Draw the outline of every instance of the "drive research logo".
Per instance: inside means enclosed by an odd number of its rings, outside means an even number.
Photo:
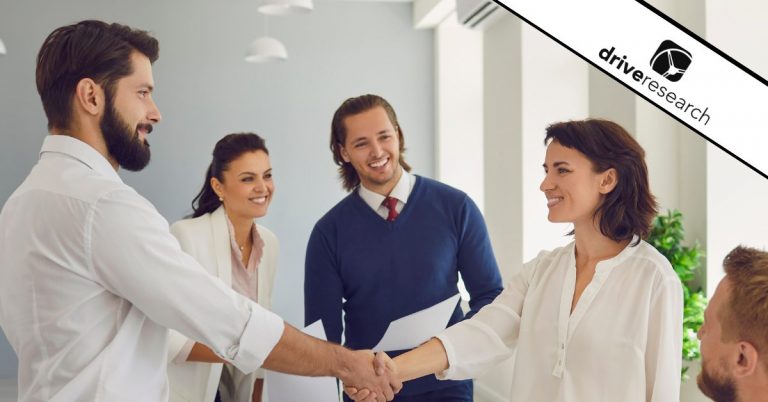
[[[683,113],[687,114],[698,123],[707,125],[711,117],[708,106],[698,104],[682,94],[675,92],[670,84],[657,81],[653,73],[648,73],[638,68],[626,55],[619,55],[624,52],[618,51],[615,46],[602,48],[598,53],[598,57],[605,62],[605,67],[611,67],[615,69],[616,73],[605,72],[614,76],[618,79],[629,84],[629,80],[633,80],[638,84],[633,84],[637,89],[645,91],[646,100],[659,104],[657,100],[652,100],[654,95],[672,105]],[[690,53],[668,40],[664,40],[651,60],[652,69],[670,81],[675,82],[679,80],[685,72],[691,61]],[[623,80],[619,77],[622,72],[627,77]]]
[[[651,59],[650,64],[653,70],[672,82],[676,82],[680,80],[691,63],[691,53],[684,49],[670,40],[664,40],[659,47]]]

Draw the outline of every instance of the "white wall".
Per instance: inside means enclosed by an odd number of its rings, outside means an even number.
[[[481,32],[466,29],[458,24],[455,14],[451,14],[435,28],[435,83],[436,95],[435,99],[436,113],[435,161],[436,165],[435,174],[438,180],[462,190],[468,194],[482,211],[484,207],[483,122],[483,40]]]
[[[587,65],[577,57],[535,29],[525,24],[522,27],[522,112],[522,168],[523,180],[522,184],[523,204],[523,262],[531,260],[542,250],[549,250],[569,243],[573,238],[565,236],[572,228],[570,224],[552,224],[547,219],[548,211],[545,198],[539,187],[544,177],[543,164],[546,148],[543,143],[546,127],[555,122],[587,118],[589,108],[589,89]]]
[[[708,244],[707,287],[710,294],[723,275],[721,264],[724,256],[734,247],[739,244],[768,249],[768,215],[765,209],[768,204],[768,181],[710,144],[707,148],[707,200]],[[762,77],[768,77],[768,54],[764,49],[765,40],[768,36],[768,27],[765,23],[768,18],[768,3],[755,0],[732,1],[716,0],[706,0],[706,39]],[[756,132],[766,132],[765,127],[754,127]]]
[[[522,48],[521,37],[522,24],[519,19],[508,17],[501,20],[484,32],[484,90],[483,94],[484,114],[484,150],[485,216],[494,250],[504,281],[509,280],[516,271],[516,267],[522,259],[522,209],[523,201],[521,189],[522,185],[522,139],[519,134],[522,129],[522,68],[520,54]]]

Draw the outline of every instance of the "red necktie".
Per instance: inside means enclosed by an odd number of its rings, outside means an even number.
[[[383,205],[387,207],[388,211],[388,215],[386,219],[388,222],[392,222],[396,219],[399,214],[396,209],[397,204],[398,200],[392,197],[388,197],[384,200]]]

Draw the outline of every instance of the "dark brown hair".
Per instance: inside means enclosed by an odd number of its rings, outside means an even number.
[[[212,178],[216,177],[220,182],[224,182],[223,172],[228,170],[230,163],[242,155],[247,152],[263,151],[268,155],[269,153],[263,138],[256,134],[252,133],[233,133],[225,136],[216,143],[213,152],[213,159],[206,172],[206,176],[202,188],[192,202],[193,214],[190,216],[195,218],[214,211],[221,205],[221,201],[214,191],[210,183]]]
[[[331,127],[330,146],[335,164],[339,166],[339,175],[345,190],[351,191],[361,183],[358,175],[351,163],[345,162],[341,154],[341,150],[345,144],[347,132],[344,120],[350,116],[362,113],[381,106],[387,114],[390,121],[394,127],[398,134],[399,142],[399,163],[406,171],[410,172],[411,168],[404,159],[405,147],[403,133],[397,119],[396,113],[390,104],[383,98],[379,96],[370,94],[347,99],[339,107],[334,114]]]
[[[54,30],[43,43],[37,57],[36,83],[48,121],[49,130],[54,128],[65,129],[69,128],[72,110],[73,93],[79,81],[85,78],[90,78],[103,87],[108,97],[113,98],[116,81],[132,73],[131,56],[132,51],[139,51],[153,63],[159,57],[159,46],[157,40],[144,31],[135,30],[127,26],[115,23],[110,24],[95,20],[86,20]]]
[[[615,241],[629,240],[636,234],[643,240],[649,235],[653,218],[657,213],[657,204],[650,190],[644,150],[630,134],[619,125],[611,121],[596,119],[555,123],[546,128],[545,145],[552,141],[557,141],[560,145],[579,151],[591,161],[595,172],[601,173],[613,167],[617,173],[617,183],[612,192],[606,194],[594,213],[594,217],[599,219],[599,226],[601,233]]]
[[[730,298],[725,302],[726,309],[721,309],[718,315],[721,322],[723,340],[730,341],[746,341],[753,345],[757,350],[766,368],[768,368],[768,252],[749,247],[737,246],[724,259],[723,264],[727,279],[731,282]]]

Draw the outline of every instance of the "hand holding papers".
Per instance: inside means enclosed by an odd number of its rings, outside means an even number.
[[[420,377],[427,374],[443,370],[447,367],[447,357],[441,343],[437,340],[429,341],[433,337],[445,329],[461,295],[457,294],[431,307],[393,321],[388,327],[382,339],[373,349],[378,352],[373,363],[377,373],[388,371],[399,376],[400,381]],[[417,360],[422,360],[424,364],[412,367],[407,364],[402,367],[406,370],[400,372],[398,364],[386,355],[382,350],[398,350],[416,348],[395,359],[401,359],[411,354]],[[369,402],[375,400],[369,390],[346,385],[344,391],[348,397],[355,401]]]
[[[338,402],[336,382],[335,378],[331,377],[305,377],[265,370],[265,380],[269,402],[309,401],[326,402]],[[304,329],[302,332],[320,339],[326,340],[325,332],[321,321],[319,320]]]
[[[377,374],[381,372],[390,372],[397,376],[400,381],[407,381],[421,377],[425,375],[438,373],[447,370],[449,366],[447,354],[442,342],[437,338],[433,338],[418,347],[398,356],[393,360],[388,357],[384,352],[378,352],[374,361],[374,367]],[[344,390],[348,397],[355,401],[372,402],[371,391],[364,389],[359,389],[355,387],[345,387]]]
[[[414,348],[430,339],[441,332],[446,328],[452,314],[455,309],[461,295],[457,294],[433,306],[401,318],[391,322],[381,341],[372,349],[375,351],[387,351],[409,349]]]
[[[457,294],[435,305],[391,322],[381,340],[373,349],[377,351],[410,349],[418,346],[444,330],[461,296]],[[265,380],[269,402],[282,402],[308,400],[320,402],[338,402],[336,383],[332,377],[303,377],[266,370]],[[396,366],[386,354],[378,353],[375,359],[377,364],[374,365],[374,357],[368,352],[359,351],[354,353],[356,361],[365,359],[371,370],[376,366],[376,373],[382,381],[387,381],[394,392],[398,392],[402,385],[397,376]],[[391,395],[376,395],[361,387],[357,378],[362,376],[361,370],[353,370],[349,378],[342,378],[346,385],[361,390],[353,399],[360,401],[375,401],[377,397],[391,399]],[[320,320],[303,329],[306,334],[325,340],[326,336]],[[349,366],[354,367],[358,362],[349,361]]]
[[[265,380],[268,397],[270,402],[289,402],[309,400],[320,402],[338,402],[338,395],[335,378],[331,377],[303,377],[266,370]],[[401,390],[402,384],[392,370],[378,370],[375,374],[373,368],[373,354],[369,351],[351,351],[343,348],[344,352],[337,371],[341,380],[348,384],[382,390],[378,395],[371,394],[375,401],[377,396],[381,400],[392,400],[393,394]],[[307,334],[325,340],[325,333],[321,321],[317,321],[303,330]]]

